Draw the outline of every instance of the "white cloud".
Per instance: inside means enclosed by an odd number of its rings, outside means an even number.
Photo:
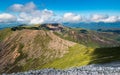
[[[113,22],[120,21],[120,17],[116,16],[112,16],[97,14],[93,14],[93,15],[89,17],[81,16],[80,14],[70,13],[64,13],[62,16],[58,14],[59,15],[55,15],[55,13],[51,10],[45,9],[41,10],[37,9],[37,6],[32,2],[28,2],[30,3],[22,4],[15,4],[11,6],[10,7],[9,9],[13,11],[13,12],[18,14],[17,21],[19,22],[33,24],[44,23],[48,23],[48,22],[50,23],[57,22],[55,23],[59,22],[57,23],[66,22],[71,22],[75,23],[78,22],[76,23],[81,22]]]
[[[28,12],[32,11],[36,9],[36,5],[32,2],[29,2],[29,3],[22,5],[24,4],[15,4],[11,6],[10,7],[9,9],[15,12]]]
[[[22,4],[16,4],[12,5],[9,9],[16,12],[20,12],[22,10],[23,6]]]
[[[11,8],[8,8],[14,12],[18,12],[18,19],[17,20],[24,23],[35,24],[48,22],[46,21],[51,20],[54,15],[53,11],[47,9],[39,10],[38,10],[36,6],[33,2],[30,2],[26,4],[15,4],[9,7]]]
[[[38,18],[40,17],[36,17],[30,20],[30,24],[37,24],[44,23],[44,19]]]
[[[120,20],[118,16],[114,16],[102,15],[95,14],[91,16],[90,21],[95,22],[115,22],[120,21]]]
[[[26,13],[27,12],[21,12],[18,17],[18,21],[20,22],[27,23],[32,19],[32,16],[31,15]]]
[[[117,16],[110,16],[106,19],[102,21],[107,22],[115,22],[120,21],[119,17]]]
[[[78,22],[82,21],[82,17],[79,15],[72,13],[65,13],[63,16],[63,21],[66,22]]]
[[[4,23],[15,22],[16,21],[16,17],[13,15],[7,13],[3,13],[1,14],[0,15],[0,23]]]
[[[48,22],[46,21],[53,19],[51,17],[55,16],[54,15],[53,11],[45,9],[43,10],[36,10],[32,11],[29,13],[25,12],[21,12],[19,15],[19,17],[18,21],[24,22],[25,23],[34,24],[43,23]]]
[[[108,16],[106,15],[101,15],[96,14],[92,15],[92,18],[90,18],[94,21],[99,21],[99,20],[108,18]]]

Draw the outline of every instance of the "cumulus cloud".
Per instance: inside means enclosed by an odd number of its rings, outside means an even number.
[[[32,18],[32,16],[31,15],[24,12],[21,12],[18,16],[18,20],[19,22],[28,23]]]
[[[32,24],[47,23],[52,23],[57,22],[55,23],[59,22],[58,23],[66,22],[70,22],[74,23],[78,22],[76,23],[83,22],[115,22],[120,21],[120,17],[116,16],[103,15],[99,14],[93,14],[92,16],[88,17],[89,16],[85,17],[81,16],[80,14],[70,13],[65,13],[62,15],[55,15],[55,13],[51,10],[45,9],[41,10],[37,9],[37,6],[32,2],[28,2],[30,3],[22,4],[14,4],[8,8],[15,13],[17,13],[18,14],[17,19],[18,22]],[[15,16],[12,15],[12,19],[10,19],[4,20],[4,22],[9,20],[10,21],[15,21],[16,17],[15,19]],[[1,17],[0,22],[3,22],[2,18]]]
[[[23,12],[19,14],[19,19],[17,20],[25,23],[34,24],[44,23],[51,19],[51,17],[55,14],[50,10],[45,9],[43,10],[39,11],[41,10],[36,10],[33,12],[28,13],[24,12]]]
[[[41,23],[44,23],[44,19],[38,18],[40,17],[37,17],[33,18],[30,22],[30,24],[34,24],[39,23],[37,24]]]
[[[6,13],[2,13],[1,15],[0,13],[0,23],[6,23],[15,22],[16,20],[16,16]]]
[[[27,23],[31,24],[35,24],[44,23],[48,21],[49,20],[51,20],[54,15],[53,11],[51,10],[46,9],[40,10],[38,10],[36,6],[33,2],[30,2],[26,4],[15,4],[9,7],[11,8],[8,8],[14,12],[19,12],[18,19],[19,22]]]
[[[93,16],[92,14],[91,20],[96,21],[97,21],[108,18],[108,16],[106,15],[102,15],[94,14]]]
[[[72,13],[65,13],[63,16],[63,21],[66,22],[78,22],[82,21],[82,17],[79,15]]]
[[[91,16],[90,21],[95,22],[115,22],[120,21],[120,20],[118,16],[114,16],[102,15],[95,14]]]
[[[106,22],[115,22],[120,21],[119,17],[117,16],[109,16],[108,18],[103,21]]]
[[[36,5],[32,2],[30,2],[26,4],[15,4],[11,6],[10,7],[9,9],[15,12],[28,12],[32,11],[36,9]]]

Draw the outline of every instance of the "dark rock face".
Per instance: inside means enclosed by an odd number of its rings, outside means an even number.
[[[102,65],[98,64],[94,65],[96,64],[81,67],[77,68],[72,68],[65,70],[52,69],[48,69],[36,70],[31,70],[27,72],[21,72],[9,74],[1,74],[4,75],[120,75],[120,62],[115,62],[113,63],[105,64],[100,64]]]
[[[44,27],[49,30],[58,31],[62,31],[64,27],[60,24],[56,23],[53,23],[49,24],[43,24],[39,27]]]

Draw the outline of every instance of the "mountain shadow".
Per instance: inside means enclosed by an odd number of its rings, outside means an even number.
[[[90,62],[88,63],[90,64],[93,63],[91,64],[95,63],[93,64],[106,63],[116,61],[120,61],[120,47],[112,47],[110,48],[96,48],[92,54],[92,57]]]

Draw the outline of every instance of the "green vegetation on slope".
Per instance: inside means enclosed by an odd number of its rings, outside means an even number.
[[[70,48],[69,49],[69,53],[68,53],[64,56],[61,58],[56,59],[51,62],[50,62],[46,64],[41,67],[39,67],[39,69],[42,68],[54,68],[63,69],[71,67],[75,67],[91,64],[95,64],[106,63],[116,61],[120,61],[120,54],[119,56],[120,52],[120,47],[106,48],[95,48],[97,49],[88,48],[84,47],[86,46],[80,45],[79,44],[74,46]]]
[[[119,61],[120,59],[120,54],[119,56],[120,52],[120,47],[110,48],[99,48],[95,49],[91,48],[87,48],[86,46],[78,44],[77,44],[74,46],[69,48],[69,52],[62,57],[60,58],[52,59],[51,61],[47,61],[50,59],[48,58],[47,60],[46,57],[42,56],[39,58],[34,58],[36,59],[32,58],[28,59],[26,64],[22,66],[19,66],[22,68],[18,71],[26,71],[30,69],[34,69],[34,70],[36,69],[49,68],[64,69],[72,67],[77,67],[86,65],[91,64],[105,63],[113,61]],[[45,61],[43,60],[46,59]]]
[[[95,32],[97,31],[88,30],[80,28],[67,28],[62,31],[60,32],[54,32],[54,33],[64,39],[79,43],[80,44],[82,44],[88,47],[98,48],[103,47],[112,47],[110,46],[114,47],[112,46],[116,47],[114,46],[119,46],[120,44],[118,41],[119,39],[118,34],[112,34],[108,32],[109,33],[105,33],[107,34],[100,32],[102,33]],[[110,36],[113,36],[117,38],[117,40],[112,37]]]
[[[7,70],[9,71],[7,72],[14,72],[32,70],[46,68],[54,68],[63,69],[71,67],[77,67],[90,64],[97,63],[103,63],[107,62],[116,61],[120,60],[120,47],[106,48],[92,48],[96,46],[97,46],[99,42],[95,43],[90,39],[96,39],[90,36],[92,36],[92,33],[83,29],[70,29],[70,33],[69,30],[69,28],[66,28],[62,31],[61,32],[57,31],[54,32],[55,34],[60,36],[63,39],[70,40],[79,43],[74,46],[69,47],[68,53],[64,54],[66,55],[63,54],[63,57],[60,56],[59,50],[49,49],[49,47],[48,43],[57,38],[56,37],[53,39],[52,40],[48,32],[50,31],[42,30],[38,30],[31,27],[25,27],[26,30],[24,32],[24,25],[22,29],[18,27],[19,28],[17,29],[21,31],[15,31],[16,34],[18,35],[22,35],[22,37],[18,36],[14,36],[13,40],[9,40],[11,38],[8,38],[8,46],[9,44],[8,49],[11,48],[11,53],[17,49],[17,51],[20,55],[16,58],[15,57],[15,61],[13,64],[7,65],[7,67],[4,72]],[[3,40],[11,34],[12,32],[10,29],[0,30],[0,40]],[[60,42],[59,41],[57,45],[64,44]],[[83,35],[85,35],[82,37],[86,39],[78,38]],[[96,32],[94,35],[97,36],[98,36]],[[29,37],[24,37],[25,35],[29,36]],[[29,50],[22,50],[24,49],[28,48],[27,49]],[[37,34],[38,35],[31,35],[33,34]],[[34,29],[35,31],[37,33],[34,33]],[[30,37],[30,36],[34,36],[34,38],[32,37]],[[27,44],[24,43],[26,43],[26,39],[27,40]],[[55,42],[57,42],[56,40],[53,44],[53,46]],[[58,55],[58,57],[54,57],[57,55]],[[102,38],[102,39],[106,39],[107,40],[106,38]],[[28,38],[29,39],[31,40],[28,41]],[[83,44],[85,45],[81,45],[81,43]],[[31,57],[30,55],[29,53],[31,53]],[[89,33],[91,34],[86,34]],[[21,42],[22,40],[22,44]],[[17,47],[18,45],[18,49]],[[64,53],[64,51],[62,52]],[[24,34],[25,33],[27,34]],[[32,34],[29,34],[30,33]],[[80,34],[82,35],[79,35]],[[32,40],[34,41],[31,41]]]
[[[91,61],[89,64],[94,63],[96,64],[101,63],[105,63],[115,61],[120,61],[120,47],[113,47],[109,48],[97,48],[93,51]]]
[[[39,56],[41,57],[36,58],[30,57],[30,58],[26,60],[26,65],[25,63],[22,67],[22,71],[26,71],[32,69],[36,69],[40,66],[41,66],[47,62],[54,59],[55,58],[51,59],[48,57],[48,58],[44,55],[49,52],[52,56],[53,55],[52,52],[52,50],[48,49],[48,43],[50,42],[51,38],[46,34],[47,35],[43,37],[42,35],[37,36],[39,35],[37,35],[34,39],[34,45],[39,45],[41,47],[41,51],[42,55]],[[46,59],[48,60],[45,60]]]
[[[94,38],[90,37],[94,35],[91,33],[89,33],[91,32],[80,28],[76,29],[78,28],[74,29],[70,29],[66,31],[66,30],[60,33],[61,32],[53,32],[58,36],[59,36],[64,39],[68,40],[79,43],[80,44],[82,44],[86,46],[95,48],[99,47],[99,43],[95,43],[97,42],[95,40],[91,40]],[[73,33],[72,34],[72,32],[73,32]],[[82,37],[81,38],[81,36],[82,36]]]
[[[39,25],[39,24],[37,25],[33,25],[27,26],[29,25],[25,26],[20,26],[11,28],[13,31],[25,29],[36,30],[45,30],[50,31],[48,30],[53,30],[54,33],[64,39],[79,43],[80,44],[82,44],[89,47],[95,47],[93,48],[104,47],[109,47],[113,46],[114,43],[114,46],[118,46],[120,43],[118,42],[119,40],[118,34],[116,35],[117,34],[111,34],[111,32],[107,32],[106,34],[103,32],[98,32],[94,31],[81,28],[74,28],[64,27],[63,25],[62,29],[60,28],[59,27],[59,23],[58,26],[54,26],[54,24],[50,24],[53,28],[53,29],[49,28],[49,26],[47,26],[48,24]],[[113,36],[115,35],[115,39]],[[55,28],[57,27],[57,29],[54,29]]]
[[[20,53],[20,56],[16,58],[15,62],[13,63],[15,64],[21,60],[22,59],[26,58],[27,56],[27,54],[23,53],[22,48],[23,50],[24,45],[20,43],[19,46],[18,53]]]
[[[6,37],[12,33],[11,29],[9,28],[7,28],[3,30],[0,30],[0,42],[6,38]]]
[[[3,41],[4,44],[1,46],[1,54],[2,52],[7,53],[9,50],[9,52],[10,53],[6,54],[10,56],[4,56],[3,59],[2,57],[0,63],[1,62],[5,62],[3,61],[2,60],[2,59],[9,60],[11,61],[6,61],[5,64],[6,66],[3,65],[2,67],[2,71],[0,69],[0,72],[7,72],[7,73],[16,72],[26,71],[34,69],[38,69],[38,67],[42,66],[51,61],[64,55],[68,49],[68,47],[69,47],[75,44],[75,43],[62,39],[57,36],[53,33],[48,31],[40,30],[34,30],[24,29],[22,30],[13,31],[13,33],[9,36],[5,37],[7,38],[7,41]],[[6,42],[8,45],[6,48]],[[2,44],[2,42],[1,41],[0,44]],[[56,46],[53,45],[55,44]]]
[[[24,46],[24,45],[20,43],[19,46],[18,53],[20,53],[20,55],[16,58],[14,63],[12,64],[10,64],[5,68],[6,72],[10,73],[20,71],[22,71],[22,66],[18,65],[20,66],[17,65],[20,60],[27,58],[27,54],[22,51],[22,50]]]
[[[35,40],[30,44],[33,44],[34,50],[32,52],[34,56],[34,52],[39,51],[40,51],[39,54],[41,55],[37,55],[40,57],[33,57],[35,56],[31,57],[27,56],[31,54],[24,52],[23,47],[24,49],[25,45],[24,43],[19,43],[22,41],[16,42],[17,38],[18,38],[17,36],[15,41],[14,39],[14,43],[12,40],[11,43],[13,43],[13,47],[11,49],[11,53],[13,50],[14,52],[16,48],[18,45],[18,50],[17,50],[20,55],[16,58],[14,63],[7,66],[4,70],[6,70],[6,72],[11,73],[11,72],[26,71],[31,69],[35,69],[39,66],[40,66],[44,63],[49,61],[49,60],[53,60],[51,59],[47,58],[45,54],[48,52],[52,55],[53,55],[51,51],[53,50],[48,49],[48,43],[49,43],[51,39],[46,32],[42,31],[43,33],[43,35],[40,31],[40,33],[35,33],[39,35],[34,36],[36,37],[32,39]],[[35,50],[35,49],[38,45],[39,49],[40,50]],[[21,60],[25,62],[24,63],[20,63]],[[24,65],[19,65],[19,64],[23,64]],[[45,60],[46,58],[47,60]]]
[[[62,69],[72,67],[76,67],[86,65],[90,62],[91,56],[90,54],[94,51],[93,50],[92,48],[88,48],[82,45],[78,44],[74,46],[69,48],[69,53],[65,54],[62,58],[58,58],[52,61],[47,63],[41,67],[38,68],[58,68]]]
[[[46,46],[47,48],[48,43],[49,43],[51,39],[46,33],[46,36],[38,35],[34,38],[34,43],[39,44],[40,48],[41,46],[43,50]]]

